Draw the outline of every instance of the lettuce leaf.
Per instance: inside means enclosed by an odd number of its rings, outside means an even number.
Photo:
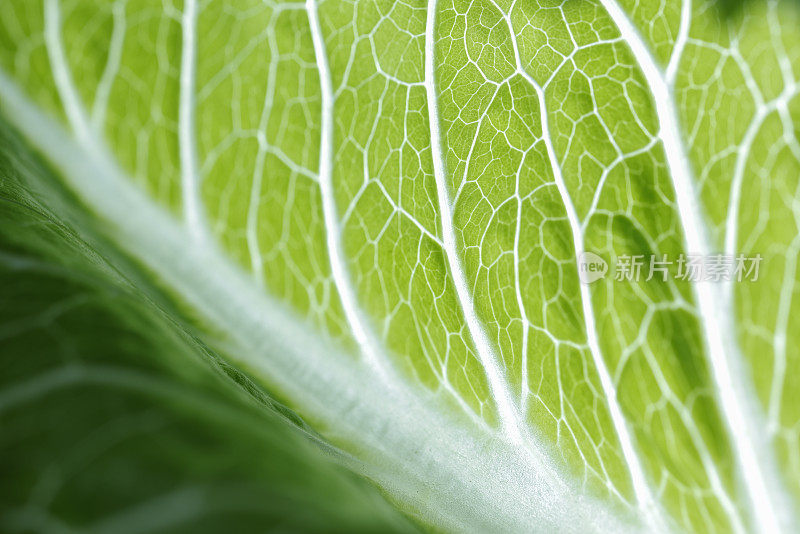
[[[193,338],[225,365],[251,378],[240,389],[266,391],[302,420],[357,473],[374,482],[397,508],[435,531],[613,531],[772,532],[798,529],[800,438],[797,274],[800,159],[800,6],[782,1],[751,2],[725,19],[714,2],[691,0],[442,1],[418,2],[143,0],[4,0],[0,38],[0,114],[25,141],[7,153],[36,153],[51,169],[17,171],[24,190],[45,205],[55,184],[70,191],[82,220],[69,226],[82,239],[94,227],[117,252],[95,251],[108,265],[133,264],[132,294],[159,292],[157,324],[192,324]],[[622,257],[761,256],[757,281],[682,281],[672,264],[668,278],[580,283],[579,260],[589,252],[618,267]],[[148,325],[148,347],[162,344],[179,370],[195,349],[171,347]],[[48,187],[32,187],[46,173]],[[10,157],[9,169],[27,168]]]

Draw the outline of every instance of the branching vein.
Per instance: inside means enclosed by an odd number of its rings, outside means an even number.
[[[431,142],[431,154],[439,204],[439,213],[441,218],[444,249],[459,301],[481,364],[485,371],[491,392],[499,413],[503,432],[512,443],[523,444],[527,433],[520,415],[520,409],[515,404],[489,340],[477,315],[472,298],[469,292],[464,271],[458,254],[452,218],[452,208],[448,192],[437,106],[438,101],[435,80],[435,28],[437,4],[436,0],[428,1],[425,41],[425,84]]]
[[[726,332],[732,332],[734,322],[729,309],[724,306],[722,296],[713,283],[700,281],[693,284],[713,375],[724,418],[730,433],[738,464],[741,468],[754,516],[759,529],[764,532],[779,532],[778,514],[775,508],[777,477],[770,465],[771,453],[767,447],[756,447],[758,431],[747,386],[738,370],[740,360],[734,337]],[[624,12],[614,0],[600,0],[614,21],[637,61],[652,92],[660,125],[660,137],[663,143],[675,191],[688,252],[708,256],[712,251],[706,235],[706,226],[699,206],[689,161],[684,148],[670,82],[659,68],[643,40]],[[681,59],[674,56],[673,61],[677,62]]]
[[[306,6],[320,82],[322,107],[319,161],[319,181],[322,198],[323,212],[326,230],[326,242],[333,278],[339,293],[345,314],[354,336],[367,363],[384,377],[386,372],[385,364],[380,357],[380,352],[360,309],[355,291],[348,276],[345,257],[341,242],[341,225],[337,218],[332,179],[333,155],[333,119],[334,95],[323,34],[320,25],[316,0],[306,0]]]

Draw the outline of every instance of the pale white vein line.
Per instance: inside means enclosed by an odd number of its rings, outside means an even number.
[[[604,169],[600,179],[595,189],[591,204],[581,224],[582,231],[584,231],[592,218],[592,215],[596,213],[599,202],[603,194],[606,181],[618,164],[619,164],[630,158],[649,152],[658,142],[657,138],[653,138],[644,146],[639,149],[625,153],[619,153],[615,159]]]
[[[688,40],[690,30],[692,14],[692,0],[683,0],[682,4],[680,24],[677,38],[674,44],[667,67],[665,74],[665,78],[668,84],[674,83],[683,53]]]
[[[600,348],[588,284],[580,283],[581,301],[588,346],[598,375],[625,461],[628,466],[637,502],[649,525],[654,529],[660,531],[664,530],[663,522],[636,450],[619,403],[616,390]],[[577,211],[564,181],[559,161],[552,143],[544,90],[523,67],[515,32],[509,14],[505,12],[492,0],[492,2],[504,18],[511,36],[511,43],[514,51],[517,71],[523,76],[534,89],[537,95],[541,119],[542,137],[548,156],[556,185],[562,199],[570,226],[576,258],[576,264],[584,253],[583,234]]]
[[[794,91],[793,86],[786,86],[783,91],[775,100],[765,103],[759,92],[753,92],[757,106],[757,110],[746,131],[738,148],[729,198],[725,228],[725,239],[724,250],[726,255],[736,256],[738,247],[738,235],[739,213],[746,166],[757,135],[768,116],[774,111],[778,111],[792,98]],[[780,401],[786,364],[786,327],[791,299],[782,292],[779,302],[776,327],[773,341],[775,357],[775,363],[768,407],[768,424],[770,433],[777,432],[780,407]],[[796,247],[795,240],[788,249],[785,279],[792,280],[794,275],[796,260],[791,253]],[[723,295],[727,308],[734,309],[734,284],[731,279],[723,285]]]
[[[486,116],[487,115],[483,114],[476,122],[475,132],[464,164],[463,178],[459,187],[454,196],[457,201],[460,197],[464,187],[469,183],[473,154],[482,130],[483,121]],[[490,106],[497,96],[503,84],[497,84],[492,95],[488,100]]]
[[[754,140],[768,113],[766,107],[760,107],[750,124],[737,151],[737,156],[734,168],[734,173],[731,185],[731,190],[727,212],[724,249],[726,254],[734,254],[737,248],[739,211],[743,181],[746,165]],[[730,305],[733,301],[733,283],[725,283],[725,293],[726,299]]]
[[[750,389],[741,374],[739,356],[734,336],[724,334],[733,331],[734,321],[718,289],[710,282],[695,282],[693,289],[697,301],[713,375],[724,418],[732,438],[732,443],[750,502],[754,519],[759,531],[772,533],[780,531],[779,513],[776,509],[773,500],[778,500],[779,482],[776,469],[772,467],[771,451],[765,443],[755,441],[759,439],[759,428],[754,420],[756,407],[749,394]],[[712,252],[706,234],[706,228],[698,202],[689,162],[683,144],[671,87],[652,56],[645,43],[624,12],[614,0],[600,0],[629,46],[652,92],[660,125],[660,132],[671,174],[688,253],[706,255]]]
[[[379,180],[373,180],[372,183],[376,184],[379,189],[386,200],[390,205],[394,211],[409,220],[419,230],[421,234],[427,237],[441,247],[444,246],[440,238],[432,233],[410,213],[393,200],[390,194],[386,189],[383,183]],[[344,219],[346,221],[349,217],[350,210],[348,210],[348,214]],[[365,173],[368,172],[365,166]]]
[[[309,22],[320,83],[321,95],[321,119],[318,175],[322,200],[323,214],[326,230],[326,245],[333,278],[339,294],[346,318],[352,329],[352,333],[367,363],[385,379],[387,370],[380,356],[380,351],[359,308],[358,300],[349,278],[346,267],[346,261],[341,242],[341,224],[337,219],[334,193],[332,181],[334,117],[334,95],[331,76],[324,39],[318,16],[317,4],[315,0],[306,0],[306,10]]]
[[[662,372],[658,371],[653,374],[656,381],[665,398],[675,409],[700,457],[701,462],[708,475],[711,489],[716,493],[721,505],[730,518],[733,532],[740,534],[744,534],[746,530],[736,510],[736,506],[727,493],[721,480],[715,463],[703,439],[695,421],[687,410],[681,409],[681,401],[672,390]],[[642,349],[650,367],[655,370],[659,369],[657,357],[645,344]],[[647,317],[652,320],[652,313],[648,310]]]
[[[785,376],[787,363],[786,334],[790,318],[791,303],[794,291],[796,272],[800,247],[800,234],[792,240],[786,252],[786,261],[784,271],[784,283],[781,289],[775,329],[773,338],[774,364],[768,408],[769,430],[773,435],[780,430],[781,402],[785,384]],[[777,11],[778,2],[774,0],[769,3],[768,20],[773,29],[772,36],[773,46],[778,50],[779,60],[784,86],[784,91],[776,103],[776,108],[783,126],[784,133],[783,138],[796,158],[800,161],[800,147],[795,136],[792,120],[788,110],[788,103],[798,88],[795,81],[790,62],[782,40],[782,31]],[[793,203],[796,227],[798,225],[798,203],[795,196]]]
[[[528,370],[528,351],[530,322],[527,313],[521,287],[520,274],[519,239],[520,241],[523,200],[520,195],[520,180],[521,168],[524,164],[525,156],[522,157],[516,175],[515,192],[515,196],[517,204],[517,217],[515,229],[513,254],[514,260],[515,294],[521,317],[523,333],[521,355],[521,373],[520,404],[523,414],[527,414],[527,397],[530,393],[529,389]]]
[[[264,284],[263,269],[263,260],[258,239],[258,218],[265,161],[268,150],[268,143],[266,132],[276,85],[277,69],[278,61],[274,57],[269,66],[265,96],[257,133],[258,150],[253,173],[246,225],[246,240],[252,268],[256,282],[261,288]],[[271,54],[276,50],[274,32],[269,32],[268,42]]]
[[[45,0],[44,9],[44,31],[45,43],[55,82],[56,87],[69,123],[79,142],[85,146],[92,146],[92,136],[91,131],[80,96],[74,84],[61,36],[61,17],[59,0]]]
[[[181,63],[179,82],[179,122],[178,126],[179,154],[181,173],[182,198],[184,218],[193,237],[198,240],[204,236],[204,224],[201,213],[201,203],[199,191],[199,174],[197,168],[197,157],[195,119],[195,78],[197,45],[196,41],[197,19],[197,0],[185,0],[182,16],[182,40]]]
[[[444,250],[453,280],[459,303],[462,308],[469,331],[480,361],[485,371],[492,396],[497,408],[502,427],[502,431],[508,440],[516,444],[524,444],[526,435],[519,411],[513,400],[507,383],[502,373],[496,356],[477,316],[458,254],[454,230],[452,223],[452,211],[446,181],[446,175],[442,151],[435,82],[435,25],[437,5],[437,0],[429,0],[427,7],[427,15],[425,35],[425,84],[431,140],[431,154],[439,204]]]
[[[786,250],[786,257],[784,269],[784,284],[781,290],[775,324],[775,333],[773,339],[774,360],[775,360],[768,404],[769,431],[772,436],[780,430],[781,404],[784,389],[787,364],[787,326],[790,320],[791,306],[794,295],[795,276],[797,272],[798,254],[800,250],[800,235],[796,235]],[[795,201],[795,210],[797,210],[797,202]]]
[[[126,21],[125,17],[126,1],[118,0],[112,5],[112,17],[113,25],[107,61],[97,88],[91,116],[93,126],[97,132],[101,132],[104,124],[111,90],[114,80],[119,71],[126,29]]]
[[[246,241],[250,258],[251,267],[257,285],[263,288],[264,284],[263,269],[263,260],[258,239],[258,217],[261,198],[262,181],[267,150],[266,143],[267,145],[266,137],[261,130],[257,134],[258,150],[256,157],[251,184],[251,189],[246,222]]]
[[[315,173],[299,165],[295,162],[282,150],[276,146],[267,144],[267,152],[280,160],[283,164],[294,172],[309,179],[314,182],[318,182],[318,175]]]
[[[596,326],[589,285],[580,282],[581,302],[587,341],[595,368],[597,372],[615,430],[629,471],[637,502],[651,528],[658,531],[664,531],[665,527],[641,462],[635,448],[634,441],[619,403],[617,391],[601,351]],[[550,137],[545,96],[542,88],[531,78],[529,80],[535,88],[538,97],[542,123],[542,133],[557,188],[564,204],[573,237],[573,244],[577,263],[584,253],[584,238],[577,211],[564,181],[559,162]]]
[[[785,253],[784,280],[781,288],[778,308],[775,320],[775,331],[773,337],[774,364],[768,406],[769,431],[773,436],[781,430],[781,416],[783,396],[785,386],[787,363],[787,331],[791,316],[791,306],[795,292],[798,258],[800,251],[800,233],[790,243]],[[800,221],[797,214],[800,213],[800,204],[795,198],[792,203],[795,216],[795,226],[800,229]]]

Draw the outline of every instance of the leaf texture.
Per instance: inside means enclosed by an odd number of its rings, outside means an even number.
[[[705,532],[792,531],[800,489],[797,333],[798,180],[800,176],[800,11],[795,4],[774,0],[750,3],[726,19],[715,3],[692,0],[508,0],[405,2],[327,0],[302,2],[179,0],[4,0],[0,52],[2,112],[100,218],[111,222],[108,237],[153,272],[162,287],[203,319],[210,341],[235,364],[245,366],[331,442],[352,454],[400,507],[428,524],[456,530],[470,527],[453,501],[457,489],[474,487],[497,507],[484,520],[514,530],[539,513],[564,530],[592,528],[594,510],[604,508],[607,520],[652,530]],[[591,286],[580,284],[576,259],[588,250],[612,262],[621,256],[762,255],[761,276],[756,282],[616,281],[611,276]],[[548,502],[519,495],[534,512],[510,519],[501,478],[453,486],[434,502],[410,496],[426,476],[423,464],[413,468],[412,441],[430,439],[429,426],[413,427],[409,413],[442,419],[447,436],[429,451],[438,476],[465,477],[465,463],[491,471],[527,464],[539,486],[560,488]],[[392,429],[398,452],[390,462],[381,430],[341,422],[347,402],[324,407],[329,394],[363,388],[352,400]],[[329,393],[285,362],[295,356],[328,376]],[[168,237],[151,235],[155,222],[125,220],[144,203],[156,211]],[[307,344],[283,339],[280,348],[258,353],[285,321]],[[186,274],[188,254],[225,266],[221,272]],[[73,135],[39,135],[52,119]],[[570,499],[584,503],[560,515],[550,507]],[[243,325],[239,318],[264,306],[274,310]],[[465,458],[436,457],[464,443]],[[88,158],[82,167],[65,143]],[[212,294],[231,301],[214,310]]]

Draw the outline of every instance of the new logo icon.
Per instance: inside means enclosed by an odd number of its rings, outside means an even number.
[[[592,252],[585,251],[581,253],[578,259],[578,272],[581,283],[589,284],[598,280],[604,277],[608,271],[608,264],[603,258]]]

